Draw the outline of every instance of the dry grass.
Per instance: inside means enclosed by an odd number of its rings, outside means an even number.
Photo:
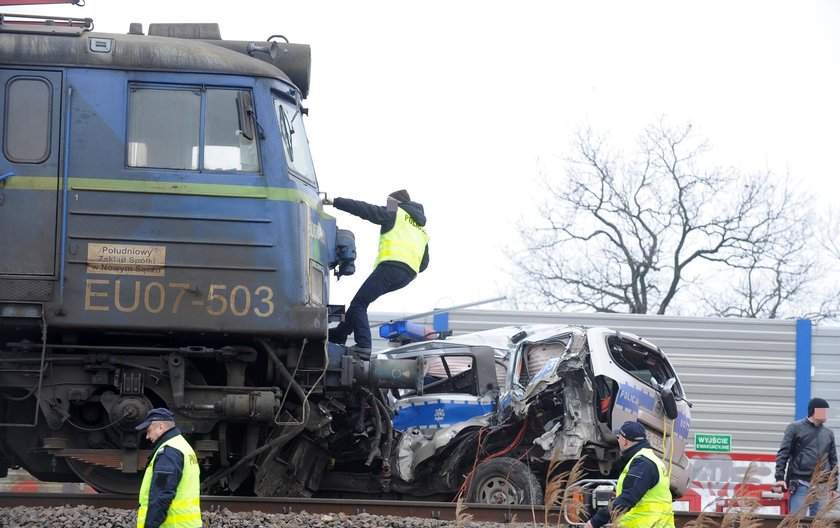
[[[560,466],[558,460],[558,452],[555,452],[548,466],[546,474],[546,484],[544,494],[544,504],[547,509],[557,504],[562,494],[565,482],[569,475],[569,472],[559,472]]]
[[[749,491],[747,487],[755,472],[755,465],[751,463],[748,468],[740,484],[736,487],[730,503],[719,522],[712,518],[713,514],[709,512],[701,512],[696,519],[686,524],[684,528],[756,528],[761,526],[761,522],[757,517],[760,506],[759,497],[755,491]],[[811,485],[803,507],[798,512],[791,512],[783,519],[778,528],[800,528],[807,525],[802,522],[809,506],[820,501],[828,488],[828,483],[833,483],[837,475],[837,468],[830,471],[820,471],[814,473]],[[822,502],[820,509],[810,523],[810,528],[834,528],[837,524],[837,520],[832,515],[832,511],[840,505],[840,495],[830,500]]]
[[[812,520],[811,524],[811,528],[832,528],[837,526],[838,520],[832,511],[840,507],[840,495],[833,498],[822,503],[821,506]]]
[[[615,508],[610,510],[610,522],[613,526],[617,526],[621,519],[628,511],[620,508]]]
[[[584,475],[584,469],[583,469],[585,458],[580,458],[575,464],[569,473],[566,487],[563,493],[562,501],[563,511],[566,511],[570,509],[578,511],[583,511],[586,505],[576,496],[575,491],[577,489],[570,485],[582,479]],[[561,519],[558,519],[558,526],[560,525]]]
[[[819,459],[815,470],[812,476],[802,507],[795,511],[791,511],[778,528],[796,528],[803,526],[802,522],[812,505],[820,503],[820,507],[816,514],[811,520],[810,527],[815,528],[826,528],[836,526],[837,519],[833,516],[833,510],[840,505],[840,496],[826,501],[829,488],[833,486],[837,478],[837,467],[830,470],[824,469],[825,463],[825,456]]]
[[[559,503],[564,488],[570,472],[561,472],[558,460],[558,452],[555,451],[547,469],[546,476],[546,484],[544,494],[544,525],[548,526],[549,514],[551,508]]]
[[[833,511],[840,505],[840,495],[827,500],[828,490],[833,489],[837,481],[838,473],[838,467],[836,466],[830,470],[823,470],[815,473],[812,477],[812,484],[806,497],[806,503],[813,490],[815,493],[815,502],[820,502],[820,507],[811,522],[811,528],[828,528],[836,526],[837,518],[833,515]],[[818,467],[823,467],[823,464],[818,463]]]
[[[761,505],[755,492],[750,492],[748,486],[755,473],[755,463],[751,461],[740,483],[736,486],[729,506],[725,509],[723,517],[720,523],[720,528],[758,528],[760,522],[757,518],[757,512]]]
[[[461,527],[466,526],[466,524],[472,521],[474,517],[473,514],[466,512],[467,508],[463,499],[459,497],[456,503],[455,518],[457,527]]]
[[[719,528],[720,524],[713,519],[712,520],[713,513],[705,511],[698,514],[698,518],[686,523],[684,528]]]
[[[807,508],[803,508],[796,512],[789,512],[779,525],[778,528],[797,528],[802,526],[802,522],[805,515],[805,511],[807,511]]]
[[[582,479],[584,473],[583,469],[585,458],[579,459],[570,471],[561,471],[556,451],[547,469],[544,499],[544,525],[549,526],[549,516],[552,506],[561,506],[562,512],[571,509],[582,510],[584,505],[574,494],[576,488],[569,485]],[[563,523],[563,515],[558,515],[558,527]]]
[[[513,514],[507,526],[509,528],[515,528],[516,524],[517,518],[515,514]],[[535,525],[537,524],[535,523],[534,523]]]
[[[840,507],[840,495],[828,500],[824,495],[838,477],[838,467],[831,470],[815,471],[803,507],[798,512],[790,512],[781,522],[778,528],[834,528],[840,525],[834,511]],[[716,513],[704,511],[699,513],[697,518],[687,523],[684,528],[758,528],[762,522],[758,517],[758,511],[761,505],[757,491],[749,489],[748,485],[753,483],[756,467],[752,462],[748,467],[741,481],[735,488],[729,504],[720,518]],[[585,506],[576,495],[577,487],[572,484],[582,479],[585,459],[578,460],[571,470],[563,472],[555,454],[548,467],[544,498],[544,526],[549,526],[549,515],[552,507],[560,506],[562,511],[583,511]],[[809,506],[820,502],[820,509],[808,524],[802,523]],[[472,519],[472,515],[464,514],[463,521],[460,507],[455,509],[460,526]],[[623,513],[612,511],[611,522],[615,526]],[[557,521],[557,527],[567,526],[562,512]],[[516,521],[515,517],[508,523],[508,528],[514,528]],[[537,526],[535,518],[532,525]]]
[[[826,471],[824,468],[826,464],[826,458],[823,454],[818,460],[814,471],[812,474],[802,509],[807,512],[812,505],[819,503],[826,493],[829,480],[835,473],[831,471]]]

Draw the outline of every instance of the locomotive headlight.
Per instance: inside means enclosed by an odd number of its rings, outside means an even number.
[[[310,260],[309,273],[309,298],[310,304],[321,306],[325,304],[324,270],[322,266],[315,261]]]

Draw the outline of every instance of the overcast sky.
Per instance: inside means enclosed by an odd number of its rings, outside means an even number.
[[[5,12],[40,13],[93,18],[97,31],[127,33],[129,23],[178,22],[219,22],[224,39],[251,40],[281,33],[294,42],[311,44],[313,58],[307,127],[322,192],[383,204],[387,193],[404,187],[425,206],[431,238],[431,267],[404,290],[384,296],[370,310],[413,313],[492,298],[507,289],[506,261],[501,249],[517,245],[515,221],[539,202],[539,172],[561,172],[573,131],[588,124],[630,147],[643,126],[665,116],[673,123],[691,122],[695,130],[709,141],[715,161],[745,171],[770,170],[780,176],[788,174],[816,193],[824,206],[837,197],[839,173],[837,155],[840,144],[840,1],[734,1],[598,2],[455,0],[325,1],[87,0],[88,5],[4,8]],[[370,270],[376,253],[378,227],[334,210],[341,226],[355,231],[358,249],[357,274],[333,284],[332,303],[348,303]]]

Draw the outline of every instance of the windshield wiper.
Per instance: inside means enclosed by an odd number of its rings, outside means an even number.
[[[284,140],[287,152],[292,163],[294,162],[294,156],[292,134],[294,134],[294,129],[291,123],[287,118],[285,108],[281,106],[280,109],[281,117],[281,126]]]

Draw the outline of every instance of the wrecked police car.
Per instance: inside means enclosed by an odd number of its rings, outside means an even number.
[[[391,359],[416,359],[420,369],[417,389],[390,389],[394,443],[378,462],[361,464],[351,458],[336,460],[321,480],[321,490],[348,496],[356,494],[449,500],[460,494],[470,503],[542,504],[547,470],[552,460],[569,468],[582,457],[587,478],[600,479],[617,475],[615,464],[621,454],[613,430],[627,420],[637,420],[644,425],[650,442],[669,468],[673,496],[682,496],[688,484],[690,470],[685,451],[690,421],[689,406],[672,365],[657,346],[636,336],[601,327],[534,325],[510,327],[458,336],[450,339],[418,342],[385,351],[380,357]]]

